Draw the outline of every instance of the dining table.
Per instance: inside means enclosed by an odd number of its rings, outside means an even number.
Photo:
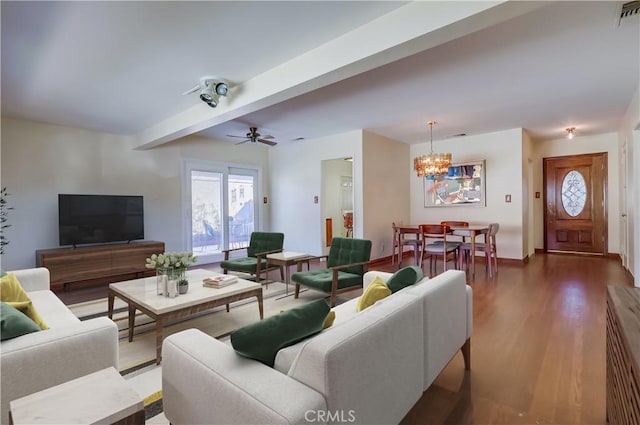
[[[450,226],[451,233],[454,235],[470,239],[472,260],[471,269],[471,276],[474,281],[475,278],[475,258],[476,238],[481,235],[485,235],[485,240],[489,230],[489,224],[475,224],[477,225],[461,226]],[[396,224],[396,238],[397,236],[399,247],[402,240],[407,235],[416,235],[417,238],[420,238],[420,225],[416,224]],[[421,264],[415,264],[419,266]]]
[[[470,238],[472,262],[471,271],[472,280],[476,279],[475,278],[475,259],[476,237],[480,235],[484,235],[485,239],[485,243],[487,243],[486,236],[489,230],[489,225],[470,225],[468,226],[451,226],[450,229],[453,235],[460,236],[464,238],[468,237]]]

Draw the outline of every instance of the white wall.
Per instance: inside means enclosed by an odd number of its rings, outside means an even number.
[[[607,205],[608,229],[608,253],[619,253],[620,244],[619,239],[620,218],[619,201],[619,161],[617,135],[613,133],[582,137],[578,136],[571,140],[565,138],[534,142],[534,165],[535,191],[544,192],[543,181],[543,158],[602,152],[607,152],[608,164]],[[535,238],[536,248],[542,249],[544,245],[544,213],[543,196],[535,200]]]
[[[354,237],[362,237],[363,232],[362,221],[356,218],[362,217],[363,200],[362,189],[362,131],[358,130],[314,140],[307,140],[269,150],[271,201],[271,230],[285,233],[284,247],[288,250],[318,255],[323,253],[323,237],[325,225],[320,203],[314,204],[314,197],[322,194],[321,165],[322,160],[353,157],[354,216]]]
[[[407,160],[409,156],[409,145],[365,130],[363,142],[363,152],[364,164],[363,173],[364,209],[363,213],[365,238],[372,241],[371,259],[391,256],[392,250],[392,221],[409,223],[410,213],[410,195],[409,184],[412,171],[412,167],[407,166]]]
[[[501,225],[497,236],[498,256],[501,258],[524,259],[526,254],[523,238],[524,229],[523,216],[523,174],[522,165],[523,133],[521,128],[504,131],[437,141],[432,144],[435,152],[452,152],[453,163],[482,160],[486,160],[486,207],[466,206],[424,207],[423,181],[412,172],[410,182],[411,206],[411,222],[415,224],[428,223],[438,223],[443,220],[459,220],[468,221],[473,224],[487,224],[495,221]],[[410,145],[410,158],[407,158],[407,168],[413,169],[413,157],[429,153],[429,143]],[[505,203],[505,194],[511,194],[511,203]]]
[[[627,219],[628,223],[626,236],[628,247],[628,269],[635,278],[635,286],[640,287],[640,84],[639,84],[623,118],[619,132],[618,140],[619,146],[626,142],[627,148],[627,180],[626,184],[627,196],[627,211],[621,211],[627,214]]]
[[[2,259],[2,267],[8,270],[35,266],[35,250],[58,247],[58,222],[57,197],[59,193],[144,195],[145,239],[164,241],[168,250],[183,250],[182,201],[182,159],[189,158],[256,164],[268,170],[266,150],[250,146],[233,146],[193,136],[180,145],[176,142],[146,151],[132,150],[133,141],[127,137],[68,127],[52,125],[3,117],[1,132],[1,171],[2,185],[8,187],[10,205],[14,208],[9,217],[10,228],[5,231],[9,241]]]

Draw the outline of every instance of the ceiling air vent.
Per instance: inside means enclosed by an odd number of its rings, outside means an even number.
[[[620,14],[619,25],[626,19],[635,17],[640,15],[640,1],[632,1],[623,4],[621,10]]]

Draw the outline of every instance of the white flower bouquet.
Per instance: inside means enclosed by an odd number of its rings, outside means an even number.
[[[145,267],[151,269],[186,269],[189,265],[197,263],[198,258],[191,252],[166,252],[164,253],[151,255],[151,257],[146,259]]]

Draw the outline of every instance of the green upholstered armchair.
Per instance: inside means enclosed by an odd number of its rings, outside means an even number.
[[[372,244],[370,240],[336,237],[332,239],[329,255],[316,258],[327,258],[327,268],[295,273],[290,277],[295,284],[295,298],[298,298],[300,287],[302,285],[330,294],[330,305],[334,308],[337,294],[362,287],[364,274],[367,270],[370,257]]]
[[[247,273],[256,276],[256,282],[260,281],[260,276],[263,271],[267,272],[276,268],[280,268],[281,276],[284,281],[283,267],[279,266],[270,266],[266,258],[266,254],[281,252],[283,248],[284,233],[262,232],[252,232],[250,238],[249,246],[248,247],[223,250],[224,254],[224,260],[219,264],[225,275],[229,270],[234,271]],[[240,250],[242,249],[247,249],[247,257],[229,259],[229,252]]]

